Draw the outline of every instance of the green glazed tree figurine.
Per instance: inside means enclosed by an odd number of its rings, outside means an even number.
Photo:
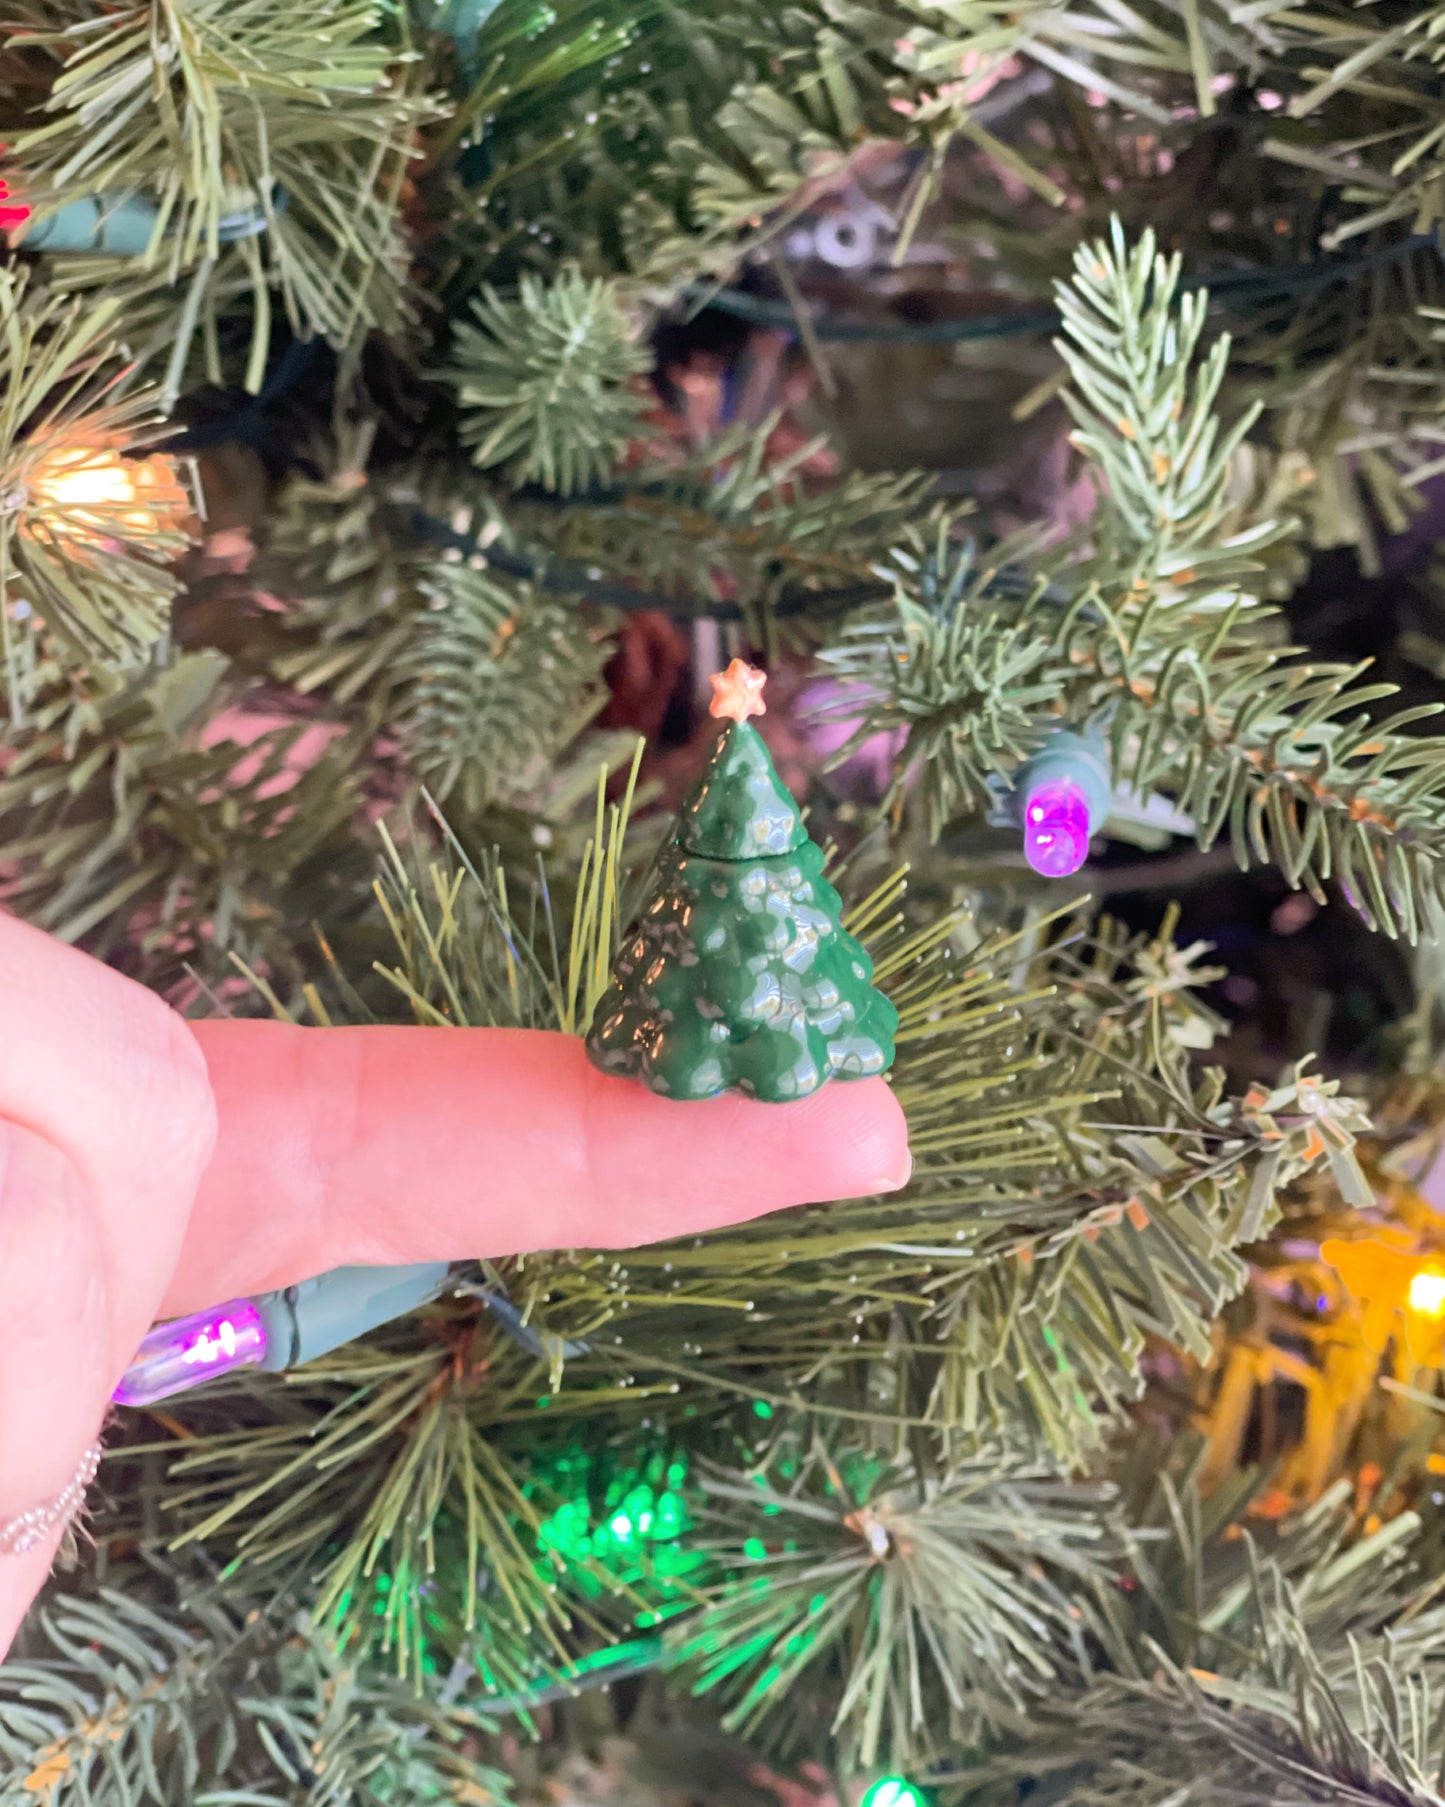
[[[841,926],[839,894],[822,875],[823,860],[749,715],[762,712],[763,674],[735,659],[724,674],[713,675],[712,715],[729,718],[700,781],[681,807],[673,839],[663,851],[638,925],[625,942],[586,1039],[591,1060],[605,1073],[638,1079],[668,1098],[698,1100],[731,1090],[774,1103],[803,1099],[829,1079],[881,1075],[892,1064],[898,1011],[872,984],[872,964],[862,945]]]

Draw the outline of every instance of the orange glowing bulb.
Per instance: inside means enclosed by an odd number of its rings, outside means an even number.
[[[190,503],[172,460],[159,454],[143,459],[126,459],[111,447],[92,447],[59,451],[40,462],[26,482],[30,530],[49,538],[99,546],[132,538],[173,534],[190,512]]]
[[[1407,1295],[1410,1309],[1423,1316],[1436,1319],[1445,1318],[1445,1272],[1436,1269],[1424,1268],[1415,1273],[1410,1281]]]
[[[82,509],[105,505],[126,505],[137,500],[137,486],[131,473],[125,470],[120,459],[93,458],[82,453],[58,461],[43,471],[32,492],[51,505],[64,509]]]

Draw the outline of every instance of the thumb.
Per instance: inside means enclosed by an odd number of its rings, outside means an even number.
[[[158,998],[89,957],[0,915],[0,1412],[0,1552],[0,1634],[1,1655],[54,1558],[72,1485],[83,1485],[83,1458],[97,1437],[111,1393],[159,1307],[182,1242],[197,1184],[214,1140],[214,1110],[203,1058],[184,1022]],[[28,1531],[40,1533],[33,1547],[18,1549]]]

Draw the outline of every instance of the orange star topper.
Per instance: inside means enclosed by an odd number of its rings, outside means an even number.
[[[714,693],[708,708],[714,718],[727,717],[740,724],[752,715],[767,713],[761,694],[767,675],[739,658],[734,658],[724,672],[712,674],[710,678]]]

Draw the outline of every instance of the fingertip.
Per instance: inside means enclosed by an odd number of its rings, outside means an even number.
[[[815,1203],[896,1191],[906,1185],[912,1172],[907,1123],[901,1105],[885,1079],[869,1079],[831,1083],[795,1105],[756,1105],[749,1108],[769,1113],[762,1128],[783,1162],[797,1192],[796,1203]]]
[[[882,1078],[828,1083],[805,1100],[784,1104],[765,1103],[730,1094],[702,1102],[675,1102],[653,1095],[635,1081],[606,1078],[592,1070],[588,1114],[595,1189],[590,1208],[572,1218],[572,1234],[557,1239],[601,1246],[637,1245],[747,1221],[783,1208],[891,1192],[906,1184],[911,1171],[906,1119],[896,1097]]]

